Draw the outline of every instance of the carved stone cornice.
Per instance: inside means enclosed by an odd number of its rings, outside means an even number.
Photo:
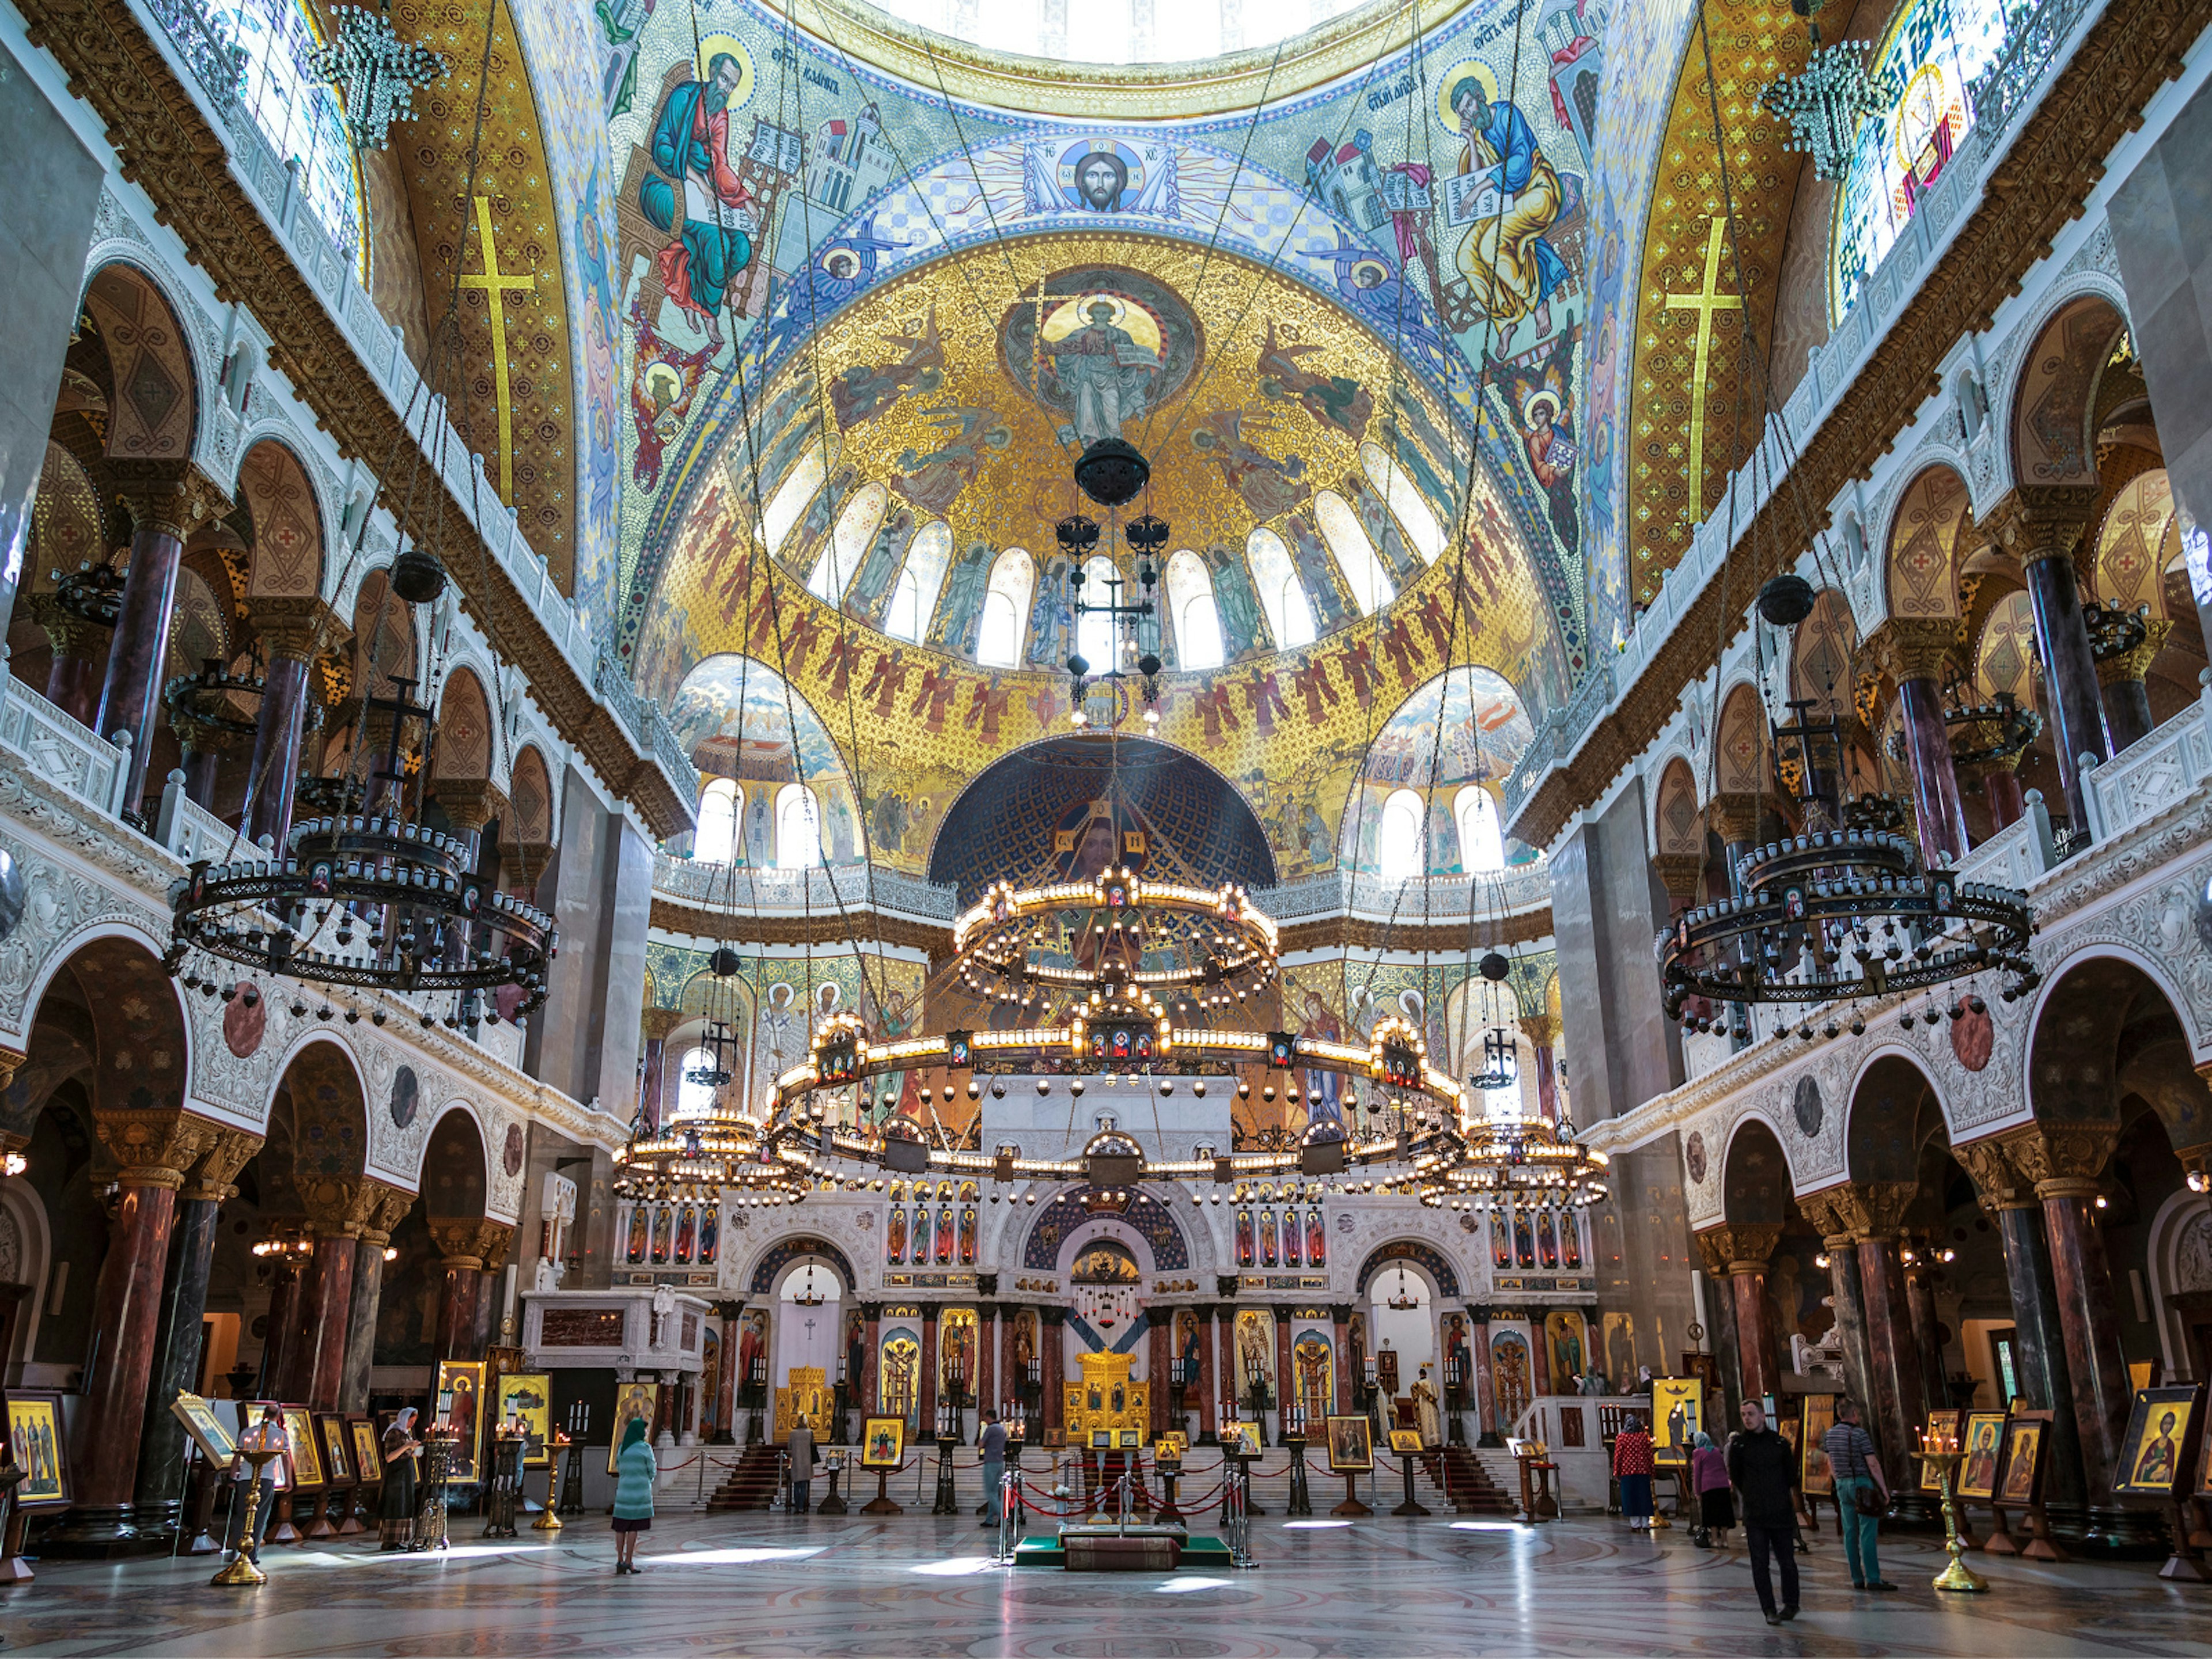
[[[185,1199],[222,1203],[236,1194],[235,1178],[264,1144],[263,1137],[239,1128],[218,1128],[190,1171],[181,1195]]]
[[[1944,667],[1958,642],[1958,622],[1953,618],[1891,617],[1869,635],[1860,647],[1856,665],[1862,676],[1868,672],[1886,674],[1899,685],[1914,680],[1942,681]]]
[[[1758,1224],[1736,1223],[1700,1231],[1693,1236],[1714,1277],[1766,1272],[1783,1231],[1782,1223]]]
[[[248,599],[249,623],[258,633],[267,659],[313,663],[321,654],[350,639],[351,629],[325,601],[313,596],[261,596]]]
[[[224,300],[245,305],[270,338],[271,362],[345,453],[377,457],[416,453],[422,447],[280,234],[230,170],[228,136],[213,127],[142,19],[125,0],[27,0],[21,9],[31,43],[51,52],[103,127],[123,175],[148,193],[158,219],[175,233]],[[434,467],[425,472],[430,499],[417,501],[408,529],[443,561],[471,616],[511,652],[550,720],[616,792],[631,799],[657,835],[668,837],[692,828],[690,802],[631,738],[613,705],[598,693],[590,667],[580,672],[469,516],[472,503]],[[514,562],[526,573],[536,562],[526,556]],[[408,503],[387,499],[396,513]]]
[[[2119,1137],[2119,1125],[2036,1123],[2001,1137],[2006,1155],[2026,1182],[2032,1183],[2039,1197],[2079,1194],[2083,1188],[2093,1192],[2110,1163]]]
[[[2116,145],[2137,127],[2142,106],[2179,71],[2184,55],[2212,22],[2212,0],[2142,0],[2103,9],[2021,123],[1984,194],[1869,358],[1805,441],[1786,487],[1772,490],[1729,550],[1723,572],[1706,580],[1611,716],[1595,722],[1571,756],[1545,775],[1506,828],[1530,846],[1548,846],[1577,811],[1596,802],[1673,719],[1689,685],[1712,669],[1717,639],[1724,646],[1749,623],[1744,599],[1774,568],[1774,549],[1800,550],[1808,536],[1802,503],[1834,501],[1871,470],[1915,420],[1934,390],[1930,374],[1961,339],[1982,332],[2084,205]]]
[[[113,487],[131,512],[135,529],[168,535],[183,543],[200,526],[228,514],[234,507],[226,492],[193,463],[170,461],[141,461],[111,459],[108,466]]]
[[[221,1130],[220,1126],[179,1109],[167,1109],[103,1110],[94,1109],[94,1134],[117,1167],[116,1179],[125,1187],[165,1187],[175,1191],[183,1186],[186,1172]]]

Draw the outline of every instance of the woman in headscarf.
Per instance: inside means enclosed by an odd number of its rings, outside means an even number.
[[[637,1573],[634,1560],[638,1535],[651,1527],[658,1461],[648,1441],[646,1421],[635,1417],[627,1423],[617,1461],[617,1480],[612,1522],[617,1548],[617,1573]]]
[[[380,1449],[384,1468],[380,1510],[380,1544],[383,1552],[410,1549],[414,1540],[416,1488],[416,1464],[422,1449],[410,1431],[418,1413],[412,1407],[403,1408],[381,1437]]]
[[[1732,1491],[1724,1453],[1716,1447],[1709,1433],[1701,1431],[1697,1433],[1692,1461],[1692,1485],[1698,1496],[1700,1510],[1700,1529],[1707,1534],[1705,1540],[1710,1547],[1725,1548],[1729,1534],[1735,1523]]]

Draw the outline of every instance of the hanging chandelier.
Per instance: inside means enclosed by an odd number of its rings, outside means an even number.
[[[422,45],[399,40],[389,20],[388,2],[374,14],[362,6],[336,7],[337,39],[309,52],[309,67],[318,77],[344,88],[343,119],[356,146],[363,149],[385,149],[392,125],[414,118],[411,99],[416,91],[445,78],[449,68],[446,57]]]
[[[675,1117],[655,1132],[636,1133],[612,1156],[617,1172],[613,1185],[617,1195],[635,1201],[684,1200],[714,1203],[724,1188],[738,1188],[741,1202],[798,1203],[814,1183],[803,1174],[771,1153],[753,1121],[718,1104],[704,1112]]]
[[[1161,671],[1158,561],[1171,532],[1168,522],[1146,513],[1123,526],[1123,533],[1136,559],[1136,582],[1129,583],[1115,563],[1110,574],[1091,578],[1085,569],[1100,539],[1100,526],[1079,513],[1058,522],[1055,537],[1068,562],[1068,602],[1078,634],[1065,665],[1073,682],[1071,722],[1079,731],[1093,724],[1090,693],[1102,687],[1115,701],[1101,714],[1098,723],[1115,726],[1126,713],[1118,695],[1124,683],[1134,683],[1144,707],[1147,731],[1158,726],[1158,677]],[[1109,661],[1094,664],[1083,656],[1079,641],[1085,618],[1104,617],[1110,641]],[[1097,599],[1085,598],[1085,583],[1094,580],[1108,591]],[[1139,597],[1127,597],[1133,585]]]
[[[1839,183],[1846,175],[1859,121],[1885,112],[1890,100],[1867,70],[1867,43],[1848,40],[1824,46],[1814,16],[1821,0],[1793,0],[1793,10],[1808,19],[1811,48],[1805,69],[1795,76],[1781,76],[1759,88],[1757,103],[1788,123],[1792,135],[1784,147],[1808,155],[1817,178]]]
[[[1960,879],[1948,866],[1924,870],[1912,845],[1895,832],[1849,829],[1784,838],[1746,854],[1735,867],[1736,891],[1743,895],[1695,907],[1659,935],[1656,945],[1667,1017],[1681,1021],[1690,998],[1734,1004],[1838,1004],[1934,987],[1986,971],[2004,978],[2007,1002],[2035,986],[2039,975],[2027,952],[2032,927],[2026,895],[2015,890]],[[1712,1018],[1698,1013],[1689,1021],[1694,1030],[1711,1030]],[[1841,1029],[1832,1013],[1824,1030],[1832,1037]],[[1863,1016],[1852,1013],[1851,1030],[1863,1030]]]
[[[251,857],[195,863],[170,889],[173,929],[166,966],[190,989],[217,992],[211,957],[264,975],[406,995],[451,994],[457,999],[446,1023],[453,1027],[501,1017],[485,994],[512,988],[522,994],[514,1017],[523,1020],[542,1006],[557,939],[552,916],[525,900],[501,891],[475,870],[475,838],[433,829],[408,813],[402,738],[410,721],[421,726],[425,753],[434,726],[432,711],[410,701],[414,681],[394,677],[395,696],[368,698],[366,709],[391,717],[385,764],[371,776],[367,811],[310,817],[291,826],[283,848],[248,848]],[[437,1016],[425,1006],[419,1017],[427,1028]]]

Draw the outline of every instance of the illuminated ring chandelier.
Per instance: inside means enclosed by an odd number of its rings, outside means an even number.
[[[765,1157],[759,1127],[748,1118],[719,1109],[673,1119],[652,1135],[635,1135],[612,1155],[617,1171],[613,1185],[617,1195],[635,1201],[684,1200],[714,1203],[723,1188],[738,1188],[743,1201],[797,1203],[812,1184],[807,1176],[781,1160]]]
[[[2026,896],[2016,890],[1962,880],[1948,867],[1923,871],[1911,843],[1889,831],[1847,829],[1784,839],[1748,852],[1736,867],[1737,896],[1693,908],[1656,939],[1667,1017],[1680,1021],[1692,996],[1723,1003],[1823,1004],[1933,987],[1984,970],[2008,975],[2006,1001],[2033,988],[2039,976],[2027,951],[2033,927]],[[1695,1029],[1711,1029],[1710,1017],[1692,1019]]]
[[[1423,1201],[1459,1211],[1486,1210],[1509,1199],[1522,1205],[1532,1203],[1583,1208],[1607,1196],[1609,1176],[1607,1155],[1582,1146],[1575,1139],[1572,1123],[1516,1116],[1478,1121],[1469,1127],[1462,1158],[1449,1166],[1420,1171]]]
[[[2039,712],[2023,708],[2009,700],[1947,708],[1944,717],[1955,768],[2009,761],[2024,754],[2042,733],[2043,720]]]
[[[1279,970],[1277,925],[1234,884],[1213,890],[1146,880],[1117,866],[1091,879],[1022,889],[1000,881],[953,923],[957,970],[967,990],[979,998],[1036,1009],[1041,1018],[1054,1018],[1054,1005],[1086,1001],[1093,1011],[1133,991],[1153,1000],[1186,1000],[1203,1008],[1226,1010],[1272,982]],[[1054,948],[1063,914],[1084,911],[1074,961]]]
[[[1453,1079],[1428,1066],[1425,1041],[1410,1024],[1396,1017],[1379,1022],[1365,1047],[1278,1032],[1176,1029],[1142,988],[1128,987],[1121,1000],[1078,1004],[1064,1025],[917,1036],[876,1043],[853,1014],[833,1014],[813,1036],[809,1059],[780,1076],[767,1140],[774,1156],[812,1182],[852,1184],[861,1170],[993,1180],[1087,1181],[1102,1187],[1129,1186],[1141,1179],[1230,1183],[1407,1165],[1388,1185],[1412,1181],[1415,1170],[1455,1167],[1463,1154],[1464,1091]],[[1185,1079],[1198,1097],[1224,1070],[1255,1064],[1285,1073],[1321,1070],[1365,1083],[1386,1101],[1361,1126],[1356,1094],[1344,1103],[1355,1121],[1312,1123],[1294,1145],[1152,1163],[1132,1138],[1108,1131],[1072,1158],[1048,1159],[939,1146],[863,1122],[869,1079],[924,1066],[969,1073],[964,1090],[971,1102],[987,1087],[1003,1098],[1008,1077],[1032,1078],[1038,1094],[1048,1094],[1057,1076],[1079,1097],[1091,1077],[1144,1078],[1167,1096]],[[1249,1081],[1233,1085],[1240,1097],[1249,1097]],[[1297,1087],[1286,1079],[1286,1096],[1294,1102]]]
[[[558,945],[552,917],[525,900],[497,890],[468,866],[472,849],[466,839],[386,815],[314,817],[292,827],[283,858],[259,848],[256,857],[216,864],[198,860],[173,886],[172,972],[195,950],[261,973],[314,982],[413,994],[424,992],[483,993],[514,986],[524,993],[517,1018],[534,1012],[546,999],[546,969]]]

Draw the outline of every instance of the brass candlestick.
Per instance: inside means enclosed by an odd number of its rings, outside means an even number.
[[[556,1433],[549,1449],[548,1481],[547,1494],[542,1514],[532,1524],[532,1530],[553,1532],[563,1529],[563,1524],[555,1511],[562,1452],[568,1443],[566,1437]]]
[[[275,1449],[243,1447],[240,1454],[251,1464],[251,1476],[235,1559],[212,1577],[210,1585],[220,1587],[258,1586],[265,1583],[267,1576],[254,1559],[255,1523],[261,1495],[261,1478],[264,1467],[281,1454]]]
[[[1952,1476],[1961,1461],[1962,1452],[1955,1439],[1923,1439],[1919,1457],[1936,1472],[1946,1534],[1946,1551],[1950,1559],[1946,1567],[1931,1579],[1933,1588],[1940,1591],[1970,1593],[1985,1590],[1987,1583],[1964,1565],[1963,1557],[1966,1548],[1959,1533]]]

